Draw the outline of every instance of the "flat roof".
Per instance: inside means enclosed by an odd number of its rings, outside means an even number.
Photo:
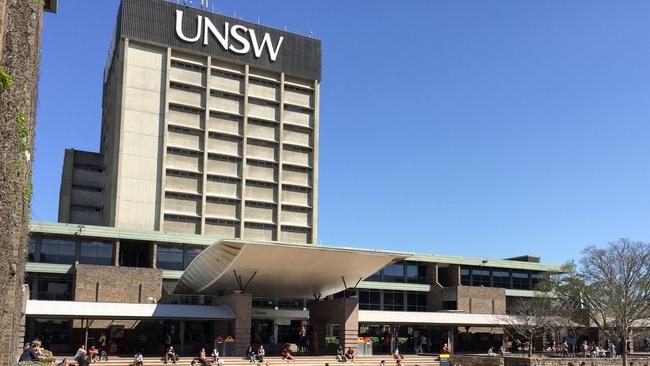
[[[53,318],[80,319],[95,319],[124,320],[150,318],[155,319],[194,319],[198,320],[223,319],[234,319],[234,314],[231,308],[225,305],[214,306],[200,305],[160,304],[125,303],[101,302],[62,301],[27,300],[26,315]]]
[[[258,296],[267,297],[322,297],[336,293],[352,286],[389,264],[407,258],[404,254],[391,252],[367,250],[354,250],[305,244],[274,243],[239,240],[221,240],[202,251],[190,264],[183,273],[175,288],[174,293],[206,294],[229,293],[239,290],[254,293]]]
[[[67,235],[109,239],[116,239],[150,241],[161,243],[172,243],[208,246],[220,240],[229,240],[229,238],[211,235],[187,234],[158,231],[153,231],[117,228],[113,227],[75,224],[37,221],[31,221],[30,226],[30,232],[35,233],[58,235]],[[562,272],[562,267],[558,265],[518,261],[514,260],[482,258],[398,251],[371,250],[372,252],[381,253],[399,254],[405,256],[405,260],[412,261],[459,265],[478,266],[551,272]],[[351,247],[314,244],[306,244],[309,246],[331,248],[353,251],[368,251],[370,250]],[[280,242],[266,242],[264,243],[287,244]]]

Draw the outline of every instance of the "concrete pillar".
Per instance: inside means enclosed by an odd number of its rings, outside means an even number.
[[[345,299],[339,299],[316,301],[312,302],[310,310],[310,322],[315,330],[319,335],[319,339],[320,349],[324,349],[325,346],[324,341],[326,329],[326,324],[339,324],[339,343],[346,349],[349,347],[356,350],[357,346],[358,331],[359,327],[358,316],[359,305],[358,298],[347,298]]]
[[[237,293],[216,297],[216,305],[228,305],[235,315],[235,319],[229,322],[229,334],[225,334],[225,336],[232,336],[235,340],[235,356],[244,356],[247,349],[250,344],[251,340],[252,310],[252,294],[246,293]]]

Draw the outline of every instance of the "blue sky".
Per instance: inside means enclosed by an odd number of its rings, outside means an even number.
[[[321,88],[319,215],[319,241],[326,244],[496,258],[525,254],[540,255],[545,262],[560,263],[579,256],[581,249],[590,244],[600,245],[622,237],[650,241],[650,17],[650,3],[639,1],[430,1],[388,2],[224,1],[211,1],[220,12],[292,31],[311,32],[323,42],[323,79]],[[64,148],[98,151],[101,117],[102,76],[118,3],[114,1],[61,1],[58,14],[45,16],[35,153],[33,219],[55,221]]]

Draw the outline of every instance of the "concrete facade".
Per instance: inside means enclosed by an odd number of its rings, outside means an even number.
[[[64,165],[59,221],[113,226],[118,228],[215,235],[220,237],[307,243],[316,243],[318,160],[319,90],[320,81],[264,68],[231,61],[227,54],[217,57],[122,37],[117,35],[105,73],[101,145],[104,173],[103,194],[100,220],[76,217],[71,207],[81,193],[70,188],[70,168]]]
[[[235,319],[227,323],[227,327],[223,327],[223,321],[221,327],[217,326],[216,334],[223,335],[231,335],[235,340],[235,347],[234,351],[236,356],[244,356],[248,347],[251,343],[252,300],[252,294],[246,293],[237,293],[220,296],[216,298],[216,305],[228,305],[233,311],[235,315]]]
[[[58,222],[75,223],[93,225],[101,225],[103,221],[103,212],[104,198],[103,193],[104,185],[103,158],[100,154],[70,149],[65,150],[60,189]]]
[[[314,329],[319,335],[318,340],[321,349],[325,349],[324,336],[326,333],[326,327],[329,323],[338,325],[339,333],[335,336],[338,336],[339,343],[344,349],[351,348],[356,351],[359,326],[358,316],[359,306],[359,302],[358,298],[345,298],[343,299],[337,299],[317,301],[312,302],[309,314],[309,320]]]

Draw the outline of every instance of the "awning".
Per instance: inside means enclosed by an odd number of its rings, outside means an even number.
[[[261,297],[277,297],[296,298],[316,296],[326,296],[343,290],[345,286],[352,287],[361,279],[365,279],[390,263],[405,259],[408,255],[400,253],[294,244],[232,240],[222,240],[210,246],[201,252],[186,269],[176,286],[174,293],[208,294],[229,293],[236,291],[245,291]]]
[[[360,323],[380,323],[384,324],[395,323],[429,324],[438,325],[463,326],[482,326],[486,327],[497,326],[506,326],[512,324],[513,320],[507,315],[481,314],[473,314],[449,312],[412,312],[360,310],[358,319]]]
[[[198,305],[163,304],[112,303],[108,302],[53,301],[28,300],[26,310],[26,315],[53,318],[80,319],[138,320],[147,319],[190,319],[201,320],[234,319],[234,315],[231,309],[225,305],[216,306]]]

